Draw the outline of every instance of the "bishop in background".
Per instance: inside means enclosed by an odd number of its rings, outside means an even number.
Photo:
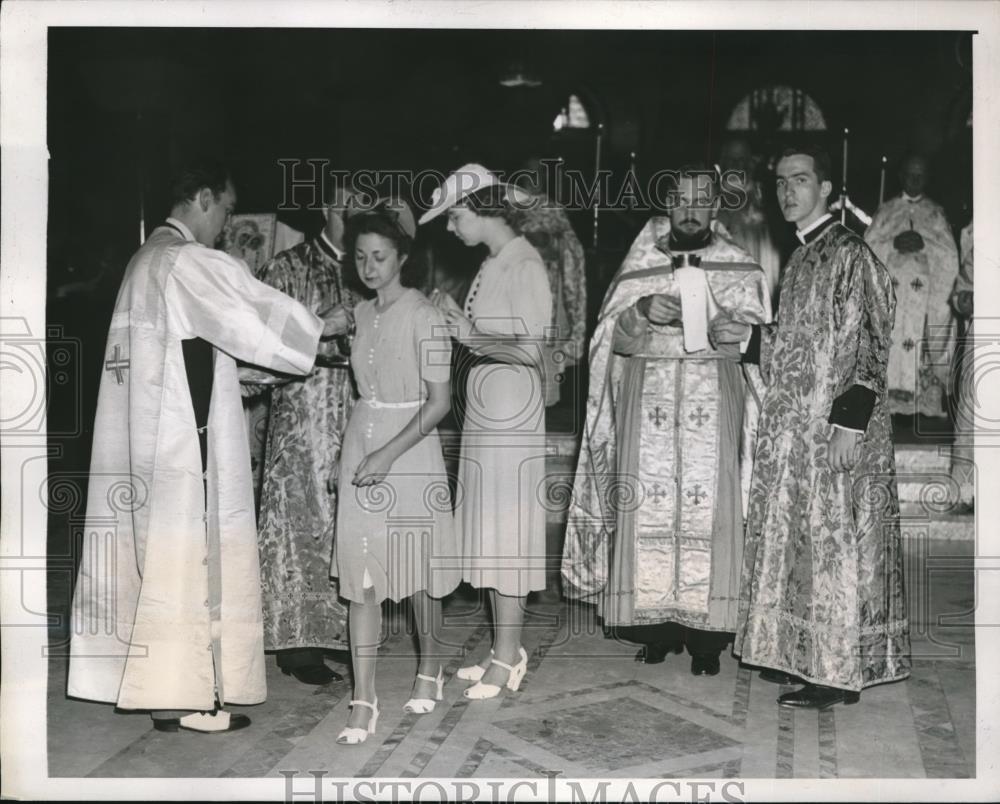
[[[889,272],[896,299],[896,314],[893,326],[888,368],[889,409],[892,414],[945,416],[944,403],[956,340],[950,297],[959,269],[959,255],[951,229],[942,208],[925,195],[928,172],[926,159],[912,155],[903,164],[900,172],[901,194],[887,201],[877,210],[864,238]]]

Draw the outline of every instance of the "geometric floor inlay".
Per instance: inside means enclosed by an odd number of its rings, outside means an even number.
[[[774,698],[788,688],[765,683],[727,651],[722,655],[722,673],[714,678],[692,678],[686,659],[670,660],[655,668],[634,664],[631,647],[619,646],[612,662],[590,608],[548,598],[530,603],[525,633],[529,664],[526,688],[491,702],[466,702],[455,669],[487,649],[491,634],[485,615],[464,617],[452,633],[456,647],[444,663],[445,696],[430,716],[403,714],[416,668],[408,632],[387,628],[394,636],[380,651],[378,686],[384,709],[377,733],[362,746],[347,748],[334,744],[348,714],[349,679],[323,688],[305,686],[282,674],[271,656],[267,658],[268,700],[259,707],[235,707],[254,721],[250,729],[216,737],[154,732],[147,714],[117,714],[112,707],[66,698],[66,662],[57,656],[49,664],[48,727],[49,771],[55,777],[133,777],[165,779],[275,777],[283,770],[296,771],[306,792],[309,769],[321,769],[331,778],[532,778],[544,785],[546,777],[857,779],[893,777],[943,779],[976,777],[976,722],[975,633],[963,624],[946,633],[952,653],[944,655],[927,618],[915,617],[913,675],[907,681],[866,690],[858,706],[839,706],[819,713],[779,709]],[[964,616],[975,587],[969,576],[915,577],[916,598],[933,602],[934,618]],[[569,656],[560,642],[579,628],[583,636]],[[468,598],[444,605],[451,614],[469,612]],[[346,653],[329,657],[347,677]],[[931,544],[930,556],[952,545]],[[52,642],[61,644],[66,635],[59,631]],[[405,652],[407,661],[389,660]]]
[[[594,702],[563,710],[545,713],[535,718],[524,717],[495,721],[495,726],[567,760],[596,770],[616,770],[653,761],[667,760],[741,745],[728,737],[658,708],[628,697],[610,701]]]

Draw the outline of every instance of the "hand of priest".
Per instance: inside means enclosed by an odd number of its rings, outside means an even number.
[[[853,468],[859,457],[862,434],[835,426],[828,444],[828,463],[835,472],[842,472]]]
[[[709,323],[709,338],[713,345],[723,344],[740,343],[748,338],[751,333],[750,325],[735,321],[727,311],[720,311]]]
[[[682,313],[679,300],[663,294],[655,294],[641,298],[637,304],[638,311],[652,323],[658,325],[680,325]]]
[[[339,304],[322,311],[318,314],[324,322],[324,326],[322,337],[326,339],[345,334],[349,331],[353,321],[353,313],[341,304]]]

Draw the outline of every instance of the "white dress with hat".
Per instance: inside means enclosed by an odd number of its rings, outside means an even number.
[[[472,367],[467,382],[467,407],[464,421],[455,514],[462,534],[464,580],[478,588],[492,588],[505,595],[522,596],[545,588],[545,466],[546,448],[544,386],[538,369],[532,366],[494,363]],[[470,289],[464,309],[480,332],[507,335],[530,335],[541,343],[551,318],[551,295],[544,261],[524,237],[516,237],[483,263]]]
[[[440,312],[417,289],[409,289],[385,310],[377,312],[374,299],[359,303],[355,309],[357,333],[352,345],[351,362],[360,397],[353,409],[344,436],[338,478],[338,508],[332,572],[339,580],[341,596],[354,602],[365,602],[365,589],[373,585],[377,602],[389,598],[398,601],[424,589],[435,598],[449,594],[459,583],[460,562],[449,488],[438,431],[434,429],[397,459],[383,482],[360,488],[350,482],[363,459],[387,443],[405,428],[427,396],[423,382],[448,382],[450,375],[451,344]]]

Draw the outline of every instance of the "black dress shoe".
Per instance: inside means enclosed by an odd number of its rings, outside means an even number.
[[[328,684],[334,681],[342,681],[343,677],[338,673],[334,671],[324,664],[311,664],[282,669],[283,674],[292,676],[302,683],[306,684],[319,686]]]
[[[821,685],[808,684],[796,691],[779,696],[777,700],[779,706],[790,708],[823,710],[841,702],[847,705],[857,703],[860,699],[860,693]]]
[[[669,653],[680,654],[683,650],[683,646],[679,644],[663,643],[653,643],[642,646],[635,656],[635,661],[640,663],[649,664],[661,664]]]
[[[691,665],[691,673],[696,676],[703,675],[714,676],[720,672],[720,659],[718,655],[712,654],[696,654],[692,656]]]
[[[801,678],[776,669],[766,668],[760,671],[758,675],[761,680],[771,683],[781,685],[800,684],[804,683]]]

